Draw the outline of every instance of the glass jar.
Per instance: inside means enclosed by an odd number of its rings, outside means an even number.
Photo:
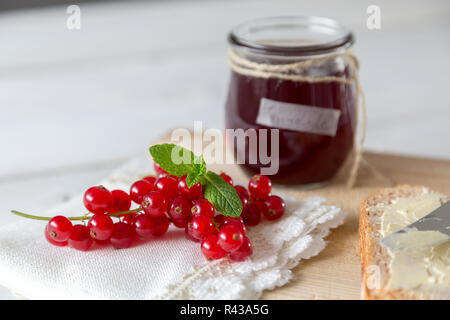
[[[353,148],[355,131],[356,103],[356,92],[355,85],[351,80],[355,67],[345,54],[355,41],[353,35],[348,29],[331,19],[318,17],[280,17],[254,20],[237,26],[229,33],[231,77],[226,105],[226,129],[255,129],[257,133],[262,129],[279,130],[279,169],[271,178],[275,183],[295,185],[314,186],[322,185],[331,179],[342,165]],[[234,147],[235,153],[244,153],[245,161],[242,167],[250,174],[259,173],[264,164],[259,157],[259,140],[256,147],[250,147],[247,139],[245,149]],[[259,161],[250,163],[252,153]]]

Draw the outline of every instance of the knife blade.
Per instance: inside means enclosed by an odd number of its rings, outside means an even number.
[[[430,248],[446,242],[450,240],[450,201],[447,201],[445,204],[408,226],[390,234],[381,239],[380,242],[384,247],[394,251],[403,251],[420,250]]]

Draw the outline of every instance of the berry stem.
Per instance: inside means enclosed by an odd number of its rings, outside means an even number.
[[[21,212],[15,210],[11,210],[11,213],[25,218],[37,220],[43,220],[47,221],[51,220],[52,217],[48,217],[32,215]],[[90,218],[86,215],[85,216],[73,217],[66,217],[70,220],[86,220]]]
[[[37,220],[41,220],[48,221],[52,219],[52,217],[48,217],[32,215],[24,213],[19,211],[13,210],[11,210],[11,213],[25,218]],[[131,210],[113,213],[108,215],[113,217],[117,217],[121,215],[124,215],[133,213],[141,211],[143,209],[140,207],[135,209]],[[68,219],[72,221],[83,220],[87,220],[90,218],[89,213],[88,213],[83,216],[71,217],[67,217]]]
[[[108,215],[112,217],[118,217],[122,215],[130,214],[142,211],[142,207],[138,207],[138,208],[126,211],[117,212],[109,214]]]

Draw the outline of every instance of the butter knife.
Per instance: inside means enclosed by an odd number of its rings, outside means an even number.
[[[394,251],[404,251],[421,250],[436,246],[450,240],[450,201],[447,201],[446,203],[429,214],[404,228],[390,234],[381,239],[380,242],[384,247]]]

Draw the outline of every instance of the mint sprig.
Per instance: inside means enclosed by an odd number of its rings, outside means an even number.
[[[180,177],[187,175],[186,180],[188,187],[191,187],[200,181],[201,176],[205,175],[206,169],[206,164],[202,156],[197,157],[193,152],[180,146],[173,144],[158,144],[160,145],[155,145],[149,148],[150,153],[154,161],[160,165],[162,169],[173,175]]]
[[[205,198],[213,204],[216,209],[226,216],[235,217],[240,217],[242,210],[242,204],[236,190],[226,182],[225,182],[221,176],[211,171],[206,171],[206,164],[202,156],[197,156],[189,150],[174,144],[159,144],[149,148],[150,153],[154,161],[161,166],[162,169],[175,176],[180,177],[186,175],[186,181],[189,188],[199,182],[202,184]]]
[[[200,163],[194,165],[191,172],[187,175],[186,180],[187,185],[189,188],[196,184],[196,183],[200,182],[201,177],[206,173],[206,164],[203,158],[203,156],[200,156]]]
[[[201,179],[203,183],[204,187],[204,194],[205,198],[213,204],[216,209],[224,215],[232,217],[240,217],[242,210],[242,204],[238,195],[235,189],[230,185],[219,175],[209,170]]]

